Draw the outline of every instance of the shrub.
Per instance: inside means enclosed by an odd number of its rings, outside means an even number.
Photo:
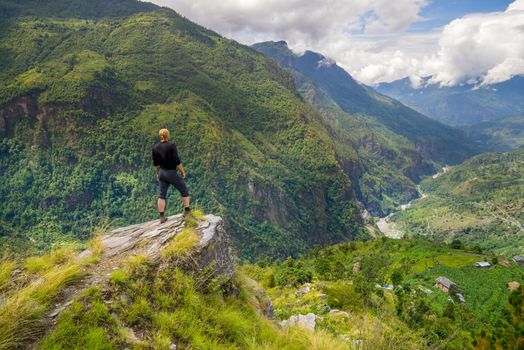
[[[296,287],[301,285],[304,283],[312,281],[312,272],[305,268],[301,261],[296,261],[291,258],[287,258],[283,263],[277,270],[275,276],[276,283],[281,286],[292,286]]]

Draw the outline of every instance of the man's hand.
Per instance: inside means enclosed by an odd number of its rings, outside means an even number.
[[[183,178],[186,178],[186,173],[184,168],[182,164],[180,163],[177,167],[181,174],[182,179]]]

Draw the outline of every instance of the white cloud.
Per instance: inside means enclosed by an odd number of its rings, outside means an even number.
[[[482,81],[481,85],[487,85],[499,83],[507,80],[517,75],[524,75],[524,59],[520,58],[512,57],[506,59],[501,63],[490,69],[485,76]]]
[[[469,15],[453,21],[444,27],[431,32],[421,33],[410,33],[405,30],[413,23],[422,20],[419,13],[430,0],[287,0],[152,0],[158,4],[172,8],[193,21],[246,44],[268,40],[286,40],[291,48],[298,52],[308,49],[319,52],[334,59],[357,79],[368,84],[395,80],[408,77],[415,86],[422,76],[433,76],[431,82],[446,85],[452,85],[472,79],[482,85],[505,80],[516,74],[522,74],[522,61],[524,57],[524,0],[516,0],[503,12]]]
[[[499,82],[510,78],[515,75],[524,73],[522,62],[524,58],[524,0],[517,0],[509,6],[507,10],[503,12],[470,15],[453,21],[444,28],[439,44],[440,49],[437,55],[430,60],[434,74],[431,82],[438,83],[445,86],[454,85],[466,81],[477,81],[483,84]]]

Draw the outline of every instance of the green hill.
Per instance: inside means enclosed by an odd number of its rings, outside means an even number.
[[[106,223],[119,226],[154,218],[157,187],[149,153],[161,127],[170,128],[189,175],[188,183],[193,199],[199,207],[226,216],[228,228],[242,257],[281,256],[301,252],[311,245],[365,236],[351,180],[358,168],[358,156],[349,145],[342,147],[330,136],[331,130],[316,111],[299,97],[290,74],[259,53],[197,25],[170,10],[131,0],[113,2],[68,0],[42,1],[17,1],[1,0],[0,5],[0,177],[0,239],[2,249],[39,250],[68,237],[88,239],[94,226]],[[172,191],[168,204],[168,213],[178,209],[178,194]]]
[[[430,119],[392,99],[379,94],[371,88],[357,82],[342,68],[319,53],[308,51],[300,55],[292,52],[284,41],[258,43],[251,47],[274,59],[294,75],[296,85],[302,97],[317,107],[328,124],[336,130],[334,137],[339,139],[341,144],[351,144],[357,151],[363,171],[353,180],[359,198],[374,215],[382,216],[418,195],[415,184],[420,181],[421,177],[435,173],[440,164],[458,164],[476,152],[476,147],[460,132]]]
[[[364,349],[518,349],[524,338],[523,325],[524,308],[523,289],[511,292],[506,285],[511,281],[524,282],[524,268],[512,262],[505,266],[498,264],[486,269],[476,268],[474,263],[492,258],[469,250],[453,249],[449,245],[430,242],[423,239],[384,239],[379,240],[341,244],[321,250],[314,250],[299,260],[290,259],[274,265],[245,265],[241,270],[262,284],[273,301],[277,319],[286,319],[291,315],[312,312],[322,317],[317,323],[317,329],[327,330],[345,339],[360,340]],[[456,283],[466,302],[462,304],[457,297],[441,291],[434,283],[441,275]]]
[[[462,128],[469,137],[479,144],[484,145],[495,151],[509,151],[524,146],[524,116],[513,116],[499,119],[495,121],[485,122],[467,126]]]
[[[429,195],[425,198],[415,201],[409,209],[394,215],[392,219],[403,229],[414,234],[421,234],[439,240],[449,241],[457,239],[468,245],[478,245],[484,249],[502,254],[524,253],[524,179],[524,149],[507,153],[490,153],[475,157],[458,166],[454,167],[440,177],[427,179],[422,182],[422,189]]]

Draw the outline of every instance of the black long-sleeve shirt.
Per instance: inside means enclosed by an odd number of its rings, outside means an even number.
[[[155,145],[152,151],[152,155],[153,161],[154,166],[159,166],[164,169],[176,170],[178,165],[181,164],[181,161],[178,154],[176,145],[172,143],[168,142],[163,142]]]

